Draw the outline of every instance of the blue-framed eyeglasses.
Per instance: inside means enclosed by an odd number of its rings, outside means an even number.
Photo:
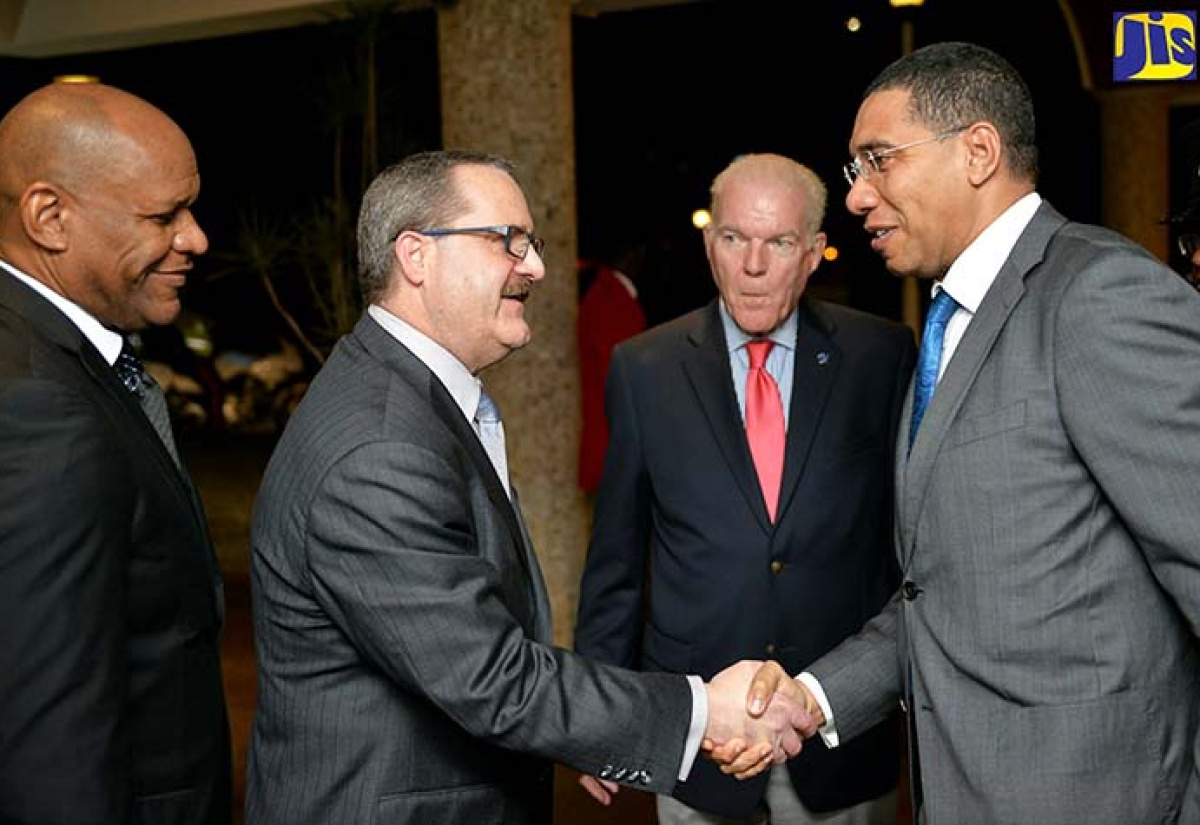
[[[970,125],[964,125],[949,129],[928,137],[897,146],[875,151],[863,151],[854,156],[852,160],[843,166],[843,172],[848,185],[853,186],[858,177],[866,180],[870,178],[872,174],[880,172],[884,169],[882,161],[902,151],[933,142],[938,142],[967,129]]]
[[[503,238],[506,253],[518,260],[525,260],[530,247],[542,258],[546,240],[537,236],[521,227],[514,225],[495,225],[493,226],[453,228],[442,228],[415,230],[420,234],[432,237],[438,237],[456,235],[493,235]]]

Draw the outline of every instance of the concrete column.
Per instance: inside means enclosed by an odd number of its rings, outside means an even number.
[[[1169,208],[1169,117],[1170,91],[1160,86],[1131,85],[1097,92],[1101,110],[1102,224],[1133,239],[1164,261],[1168,260],[1168,229],[1160,222]]]
[[[515,160],[538,232],[546,238],[547,277],[525,308],[534,336],[531,344],[482,376],[504,415],[512,479],[520,498],[552,599],[556,642],[571,645],[582,563],[586,549],[586,507],[577,485],[577,453],[582,422],[576,346],[577,284],[576,194],[570,0],[439,0],[438,35],[444,146],[496,152]]]

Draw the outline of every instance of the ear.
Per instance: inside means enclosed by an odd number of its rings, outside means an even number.
[[[996,174],[1001,165],[1003,157],[1002,140],[994,125],[985,121],[981,121],[971,125],[964,133],[963,140],[967,150],[967,170],[968,180],[975,186],[980,186]]]
[[[69,236],[66,217],[68,210],[61,193],[54,185],[42,182],[35,182],[26,188],[20,197],[18,210],[24,231],[33,242],[46,249],[57,252],[65,251],[68,247]]]
[[[403,231],[396,239],[394,243],[394,250],[398,263],[399,274],[408,283],[415,286],[421,285],[426,277],[431,256],[436,254],[432,244],[428,243],[430,239],[415,232]]]
[[[813,254],[809,263],[809,269],[808,274],[811,274],[820,264],[824,259],[824,254],[827,244],[827,235],[823,232],[817,232],[813,239],[813,242],[810,248]]]

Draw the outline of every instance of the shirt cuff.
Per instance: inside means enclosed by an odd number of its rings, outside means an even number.
[[[701,746],[708,721],[708,711],[707,692],[703,681],[699,676],[687,675],[687,679],[692,693],[692,709],[691,720],[682,760],[677,777],[678,781],[685,781],[689,775]]]
[[[835,724],[832,710],[825,693],[816,678],[808,672],[802,672],[796,677],[809,691],[813,695],[825,718],[824,724],[817,729],[827,748],[836,748],[839,744],[839,738]]]

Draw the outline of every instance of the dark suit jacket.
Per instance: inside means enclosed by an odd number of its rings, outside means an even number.
[[[837,305],[805,300],[800,309],[784,471],[777,523],[768,519],[738,407],[718,307],[715,303],[618,345],[613,357],[606,397],[612,437],[596,505],[595,525],[582,584],[575,649],[604,661],[651,670],[697,673],[707,677],[741,658],[775,658],[793,674],[857,629],[883,605],[894,587],[891,471],[897,419],[915,357],[912,333],[903,326]],[[824,812],[876,797],[896,785],[899,754],[896,723],[889,720],[855,743],[830,751],[816,739],[789,765],[799,796],[810,809]],[[689,806],[729,816],[745,815],[763,796],[767,776],[740,783],[705,761],[674,794]]]
[[[435,374],[367,314],[336,348],[290,421],[265,474],[252,525],[252,595],[259,669],[258,698],[249,757],[247,819],[250,824],[320,825],[363,822],[518,825],[549,822],[553,802],[552,760],[654,791],[673,787],[692,711],[686,679],[602,667],[550,646],[551,624],[543,579],[520,519],[468,421]]]
[[[218,574],[201,507],[190,481],[175,465],[134,398],[84,335],[54,306],[6,272],[0,272],[0,822],[38,825],[57,823],[227,823],[230,819],[230,744],[220,669],[219,632],[223,611]]]
[[[1044,202],[1004,262],[937,385],[910,454],[903,444],[897,460],[897,549],[907,581],[885,611],[863,631],[810,668],[828,696],[842,741],[870,728],[904,690],[914,711],[926,822],[936,825],[970,822],[1108,825],[1200,822],[1200,657],[1197,645],[1200,603],[1200,295],[1146,251],[1106,229],[1069,222]]]

